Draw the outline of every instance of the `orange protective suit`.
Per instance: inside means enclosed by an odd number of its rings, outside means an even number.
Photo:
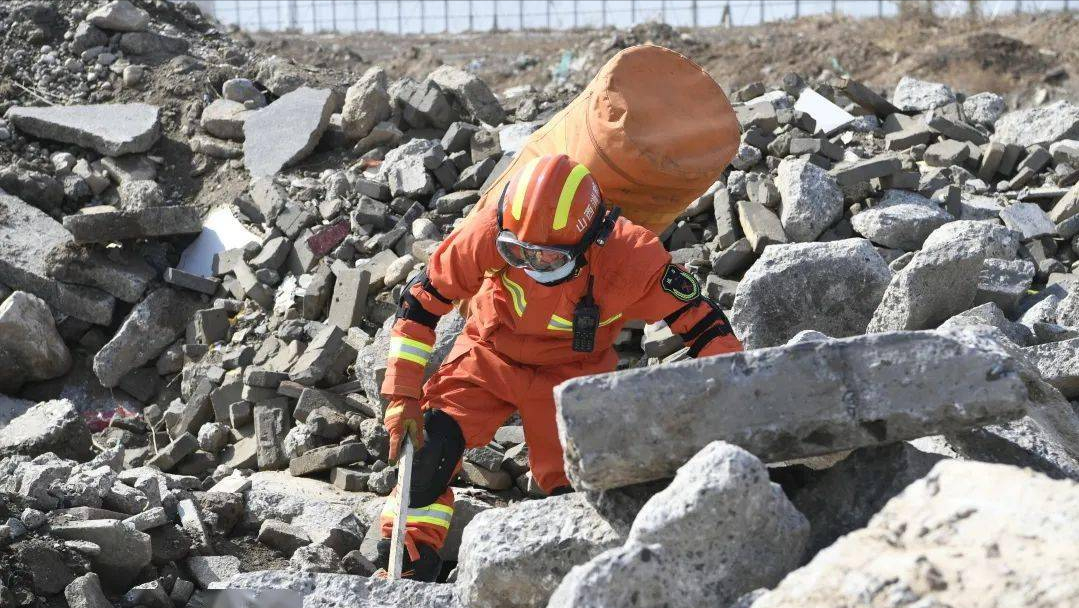
[[[667,321],[673,332],[683,335],[694,356],[708,356],[742,349],[718,307],[702,296],[696,279],[675,264],[654,233],[620,217],[604,246],[594,245],[584,254],[586,263],[573,278],[553,286],[538,284],[520,269],[508,267],[495,247],[499,228],[494,204],[469,218],[466,224],[441,243],[429,262],[427,283],[413,283],[409,292],[427,313],[436,317],[449,313],[455,300],[470,300],[467,325],[439,370],[423,386],[424,368],[436,338],[431,325],[400,317],[392,328],[390,360],[381,392],[388,398],[405,397],[421,398],[424,409],[435,408],[449,415],[459,424],[468,448],[485,446],[514,410],[521,414],[533,476],[546,493],[568,485],[557,432],[552,388],[565,379],[615,370],[618,357],[611,346],[627,320]],[[434,504],[409,509],[406,545],[415,559],[417,541],[439,548],[447,537],[454,496],[449,487]],[[593,352],[575,352],[572,348],[572,321],[576,304],[585,294],[590,276],[594,279],[593,296],[601,312]],[[392,496],[381,516],[382,536],[390,537],[397,503]]]

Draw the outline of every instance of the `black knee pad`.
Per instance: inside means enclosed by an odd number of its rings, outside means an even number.
[[[462,456],[465,448],[465,441],[460,427],[452,417],[438,410],[428,410],[424,415],[425,442],[422,448],[416,452],[413,463],[410,486],[410,504],[414,507],[419,507],[434,503],[449,485],[458,462]]]

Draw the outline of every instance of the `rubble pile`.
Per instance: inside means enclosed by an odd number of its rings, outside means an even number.
[[[663,325],[630,324],[617,344],[622,372],[570,381],[556,390],[569,474],[579,492],[544,499],[531,476],[523,428],[511,419],[490,444],[464,454],[441,585],[373,579],[379,511],[396,482],[379,390],[399,294],[558,104],[559,97],[492,91],[472,73],[442,65],[423,79],[392,79],[378,66],[344,86],[282,59],[259,57],[233,43],[187,4],[117,1],[26,3],[0,11],[31,43],[6,68],[28,89],[1,99],[0,154],[15,161],[0,173],[0,570],[0,606],[182,606],[221,588],[291,590],[315,605],[516,606],[782,605],[792,594],[837,606],[851,590],[812,582],[856,569],[869,572],[855,593],[950,603],[963,588],[956,575],[992,558],[1006,574],[992,584],[1031,597],[1050,586],[1060,601],[1077,600],[1074,537],[1048,530],[1074,514],[1079,465],[1078,365],[1079,327],[1079,107],[1067,102],[1009,112],[1000,97],[904,78],[889,98],[851,80],[809,81],[790,73],[772,88],[757,82],[731,94],[744,132],[733,165],[660,236],[676,261],[690,269],[728,314],[747,352],[688,362],[680,338]],[[1022,529],[989,497],[1004,477],[1015,496],[1043,496],[1044,519],[1026,512]],[[442,361],[464,322],[456,312],[442,318],[428,374]],[[1048,554],[1059,569],[1044,578],[1013,563]],[[954,552],[982,540],[999,546],[993,555]],[[64,90],[63,103],[47,103],[50,90]],[[912,531],[939,530],[931,542]]]

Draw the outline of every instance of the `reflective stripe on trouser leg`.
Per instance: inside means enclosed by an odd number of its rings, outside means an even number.
[[[454,507],[433,503],[423,507],[409,508],[406,515],[406,522],[410,524],[415,523],[423,523],[441,527],[448,529],[451,523]],[[387,499],[382,511],[382,516],[393,518],[397,515],[399,505],[395,494]]]
[[[448,536],[450,522],[452,518],[454,498],[452,490],[448,488],[438,498],[436,502],[409,510],[406,520],[406,546],[412,559],[418,559],[419,555],[415,543],[426,544],[440,550]],[[379,518],[381,538],[392,538],[393,525],[397,510],[396,487],[393,492],[387,499]]]

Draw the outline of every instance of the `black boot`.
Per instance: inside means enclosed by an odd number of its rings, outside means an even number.
[[[417,548],[420,555],[418,560],[412,561],[406,549],[403,557],[402,578],[425,582],[435,582],[441,572],[442,560],[436,549],[423,543],[417,543]],[[391,540],[383,538],[377,543],[378,556],[374,563],[378,567],[388,571],[389,558],[391,545]]]

